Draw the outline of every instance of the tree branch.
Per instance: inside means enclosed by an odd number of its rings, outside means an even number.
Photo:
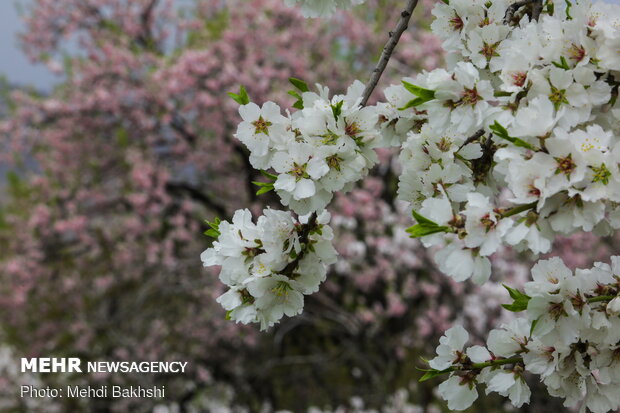
[[[299,244],[305,244],[303,248],[294,260],[287,264],[285,268],[281,271],[279,273],[290,278],[293,274],[308,249],[309,236],[311,231],[316,227],[317,214],[315,211],[310,217],[307,224],[304,224],[299,234]]]
[[[182,136],[186,141],[188,143],[193,146],[198,139],[196,135],[192,133],[187,129],[186,124],[184,119],[176,113],[172,113],[174,114],[170,123],[170,127]]]
[[[532,20],[537,20],[542,12],[542,0],[520,0],[510,5],[507,9],[504,19],[504,24],[510,24],[515,14],[519,8],[532,4],[531,17]]]
[[[413,11],[417,5],[418,0],[409,0],[405,9],[401,13],[401,17],[394,31],[389,32],[389,39],[384,47],[380,58],[367,84],[362,96],[361,106],[365,106],[370,96],[377,85],[389,61],[395,47],[399,41],[402,34],[407,28]]]
[[[210,197],[201,191],[200,189],[186,183],[178,182],[169,182],[165,184],[166,190],[172,193],[185,193],[190,196],[193,200],[198,201],[206,207],[212,210],[220,216],[226,216],[227,212],[225,207],[215,201]]]
[[[467,138],[465,142],[459,147],[459,150],[470,143],[471,143],[477,140],[482,137],[485,133],[484,129],[480,129],[471,136]]]

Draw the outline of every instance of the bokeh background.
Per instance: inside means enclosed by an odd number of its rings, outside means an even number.
[[[266,333],[226,321],[224,312],[214,301],[222,291],[216,272],[202,268],[198,254],[211,244],[203,234],[205,219],[228,218],[236,208],[248,207],[257,213],[266,205],[279,205],[270,195],[256,197],[251,181],[260,178],[248,163],[245,149],[232,137],[239,119],[235,104],[226,94],[244,84],[255,102],[271,100],[290,107],[294,100],[286,94],[289,76],[329,85],[334,92],[341,92],[355,79],[366,80],[400,11],[401,1],[367,0],[366,5],[328,20],[307,20],[277,0],[1,0],[0,13],[0,181],[0,411],[5,412],[384,412],[447,412],[432,390],[439,382],[417,383],[424,357],[431,357],[440,335],[455,321],[466,324],[476,342],[484,339],[486,329],[511,317],[498,309],[508,298],[500,282],[519,286],[527,279],[533,256],[506,249],[494,256],[492,281],[483,287],[454,283],[436,271],[428,252],[403,231],[412,224],[404,206],[395,199],[399,166],[395,152],[381,151],[381,164],[350,193],[337,196],[331,208],[340,257],[319,293],[307,298],[304,315],[286,320]],[[90,360],[188,360],[189,372],[183,375],[25,375],[18,372],[19,357],[77,357]],[[433,0],[422,0],[391,62],[381,86],[443,63],[440,43],[429,31]],[[19,399],[20,384],[59,386],[70,384],[166,385],[166,399]],[[561,255],[571,267],[587,266],[618,251],[618,241],[582,234],[557,241],[552,255]],[[565,411],[534,382],[532,403],[519,412]],[[481,398],[470,411],[499,412],[513,410],[496,397]]]

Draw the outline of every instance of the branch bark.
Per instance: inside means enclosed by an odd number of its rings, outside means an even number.
[[[209,196],[201,191],[200,189],[186,183],[180,182],[168,182],[166,185],[166,190],[172,193],[185,194],[189,195],[194,200],[199,202],[209,209],[210,209],[220,216],[226,216],[227,211],[225,207],[217,202]]]
[[[362,96],[361,106],[365,106],[370,96],[377,85],[403,32],[407,29],[411,16],[419,0],[409,0],[407,6],[401,13],[401,17],[394,31],[389,32],[389,39],[384,47],[380,58],[370,77]]]
[[[307,252],[310,232],[316,227],[317,213],[313,212],[310,217],[307,224],[303,225],[301,230],[299,234],[299,241],[303,246],[303,248],[295,259],[286,266],[280,273],[281,274],[290,278]]]
[[[507,10],[504,19],[504,24],[510,24],[515,14],[519,8],[532,4],[531,17],[532,20],[538,20],[539,17],[542,11],[542,0],[520,0],[510,5]]]

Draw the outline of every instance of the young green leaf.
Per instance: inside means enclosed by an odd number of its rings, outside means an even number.
[[[447,373],[451,370],[448,369],[439,371],[441,370],[429,369],[431,370],[427,370],[425,374],[419,379],[419,382],[424,382],[428,380],[432,379],[436,377]]]
[[[262,175],[267,178],[273,181],[275,181],[278,177],[277,175],[269,173],[268,172],[264,170],[260,170],[261,175]]]
[[[260,188],[255,195],[261,195],[265,193],[269,192],[274,189],[274,182],[277,180],[278,176],[270,173],[264,170],[260,170],[261,175],[262,175],[271,181],[268,182],[252,181],[252,183]]]
[[[553,65],[559,68],[566,70],[570,70],[570,66],[569,66],[567,61],[564,56],[561,56],[560,58],[560,62],[551,62]]]
[[[525,141],[519,138],[513,137],[509,135],[507,130],[500,124],[496,120],[495,123],[489,127],[495,135],[502,139],[506,140],[510,142],[517,147],[521,147],[535,151],[538,151],[538,149],[532,145]]]
[[[204,235],[205,235],[212,238],[218,238],[220,234],[216,231],[212,229],[207,229],[209,230],[204,231]]]
[[[205,220],[205,223],[211,228],[204,232],[204,235],[206,235],[213,238],[219,238],[220,234],[219,227],[220,222],[221,224],[221,220],[217,217],[211,222]]]
[[[450,228],[446,226],[441,226],[431,220],[412,210],[412,215],[414,219],[419,223],[407,229],[406,232],[409,233],[411,238],[416,238],[441,232],[446,232],[450,231]]]
[[[432,100],[435,96],[435,91],[423,88],[412,84],[405,81],[402,81],[403,84],[406,90],[407,90],[413,94],[424,99]]]
[[[413,217],[418,223],[423,224],[428,224],[437,226],[438,224],[427,218],[421,215],[414,210],[412,210],[412,215]]]
[[[241,105],[245,105],[251,102],[250,101],[250,100],[246,90],[244,86],[242,85],[241,84],[239,94],[236,94],[232,92],[228,92],[228,95],[234,100]]]
[[[434,224],[433,226],[432,224],[420,223],[406,229],[406,232],[409,233],[411,238],[417,238],[437,233],[450,231],[450,228],[446,226],[441,226]]]
[[[340,101],[335,104],[332,104],[331,106],[332,112],[336,121],[337,121],[342,112],[342,108],[344,101]]]
[[[297,99],[293,105],[293,107],[298,109],[300,110],[304,108],[303,104],[303,100],[301,95],[296,91],[295,90],[291,90],[287,92],[289,93],[288,94],[296,98]]]
[[[435,99],[435,91],[423,88],[412,84],[402,80],[402,82],[406,90],[418,97],[408,102],[406,105],[398,110],[404,110],[411,107],[415,107],[432,100]]]
[[[288,79],[291,84],[302,92],[308,92],[309,88],[307,84],[302,80],[295,78],[292,77]]]
[[[531,297],[527,295],[516,289],[514,289],[504,284],[502,284],[507,290],[510,296],[513,300],[513,303],[509,304],[502,304],[502,307],[510,311],[514,312],[518,312],[526,310],[528,304]]]
[[[274,189],[274,186],[272,182],[265,182],[253,181],[252,183],[260,188],[257,192],[256,195],[261,195],[265,193],[269,192]]]
[[[271,186],[264,186],[259,189],[256,193],[257,196],[271,191],[274,189],[273,185],[269,185]]]

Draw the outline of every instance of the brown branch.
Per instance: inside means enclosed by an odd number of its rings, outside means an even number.
[[[194,200],[199,202],[220,216],[227,216],[227,211],[225,207],[214,200],[198,188],[186,183],[178,182],[168,182],[165,187],[168,192],[179,194],[184,193],[188,195]]]
[[[504,19],[504,24],[510,24],[513,19],[515,14],[521,7],[526,6],[532,4],[531,17],[532,20],[537,20],[542,12],[542,0],[520,0],[510,5],[507,9]]]
[[[187,128],[185,120],[180,116],[176,113],[173,113],[172,119],[170,123],[170,127],[178,133],[184,138],[186,142],[192,146],[195,144],[198,139],[198,137],[190,131]]]
[[[307,252],[310,232],[316,227],[317,214],[315,211],[310,217],[307,224],[302,225],[302,228],[299,235],[299,240],[300,244],[305,244],[300,252],[295,259],[291,262],[281,271],[279,273],[290,278]]]
[[[484,129],[480,129],[471,136],[467,138],[465,142],[460,146],[459,150],[461,149],[468,144],[473,142],[482,137],[485,133]]]
[[[136,42],[145,49],[148,50],[156,51],[155,40],[152,31],[153,17],[153,13],[156,6],[159,0],[151,0],[144,9],[140,15],[141,27],[142,29],[140,34],[136,38]]]
[[[401,13],[401,17],[394,31],[389,32],[389,39],[384,47],[380,58],[370,77],[362,96],[361,106],[365,106],[369,98],[379,81],[402,34],[407,28],[413,11],[417,5],[418,0],[409,0],[405,9]]]

